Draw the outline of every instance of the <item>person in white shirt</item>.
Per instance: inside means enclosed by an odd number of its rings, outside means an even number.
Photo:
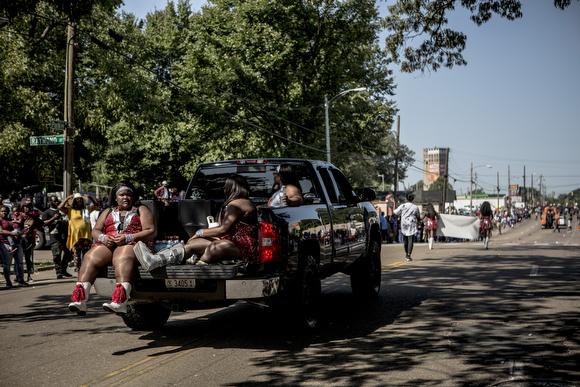
[[[406,254],[406,261],[412,261],[411,257],[413,246],[413,238],[417,231],[417,223],[420,218],[420,212],[417,206],[412,203],[414,199],[414,194],[408,193],[406,198],[408,202],[400,206],[394,211],[395,215],[399,216],[401,223],[401,231],[403,235],[403,241]]]

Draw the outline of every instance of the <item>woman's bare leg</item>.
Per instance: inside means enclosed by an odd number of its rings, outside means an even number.
[[[90,249],[85,255],[78,276],[78,282],[87,282],[94,283],[95,280],[98,274],[99,268],[104,266],[111,262],[113,255],[111,251],[107,247],[103,246],[97,246]]]
[[[134,271],[138,261],[133,250],[133,245],[124,245],[116,248],[113,254],[112,262],[115,269],[115,276],[118,283],[125,282],[132,283],[134,276]]]
[[[185,251],[184,260],[188,259],[194,254],[201,255],[205,252],[207,248],[213,241],[208,239],[202,238],[196,238],[189,241],[184,246]]]
[[[226,259],[236,259],[241,258],[241,254],[233,242],[225,240],[215,240],[208,245],[200,259],[201,260],[207,263],[211,263],[220,261]]]

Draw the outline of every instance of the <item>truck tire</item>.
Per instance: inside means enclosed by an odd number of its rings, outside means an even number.
[[[381,269],[380,246],[376,240],[372,240],[367,254],[361,258],[356,267],[350,274],[351,287],[355,296],[362,298],[369,298],[376,297],[379,293],[381,285]]]
[[[309,333],[314,331],[318,322],[320,304],[321,284],[317,262],[312,256],[308,256],[301,259],[299,263],[296,275],[292,282],[279,296],[271,306],[276,313],[281,315],[283,321],[285,321],[289,330],[298,333]]]
[[[45,233],[38,230],[36,232],[35,239],[35,243],[34,250],[39,250],[44,248],[46,242]]]
[[[146,304],[127,305],[127,314],[122,314],[121,316],[126,326],[135,330],[153,330],[161,328],[167,321],[170,315],[171,310],[162,306],[160,303],[148,303]]]

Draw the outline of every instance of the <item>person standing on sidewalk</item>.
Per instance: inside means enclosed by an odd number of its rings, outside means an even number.
[[[413,241],[414,237],[417,232],[417,223],[420,218],[420,212],[417,205],[413,204],[414,196],[412,193],[408,193],[406,198],[408,202],[400,206],[393,213],[401,218],[401,230],[403,237],[403,241],[406,254],[406,261],[412,261],[411,257],[413,246]]]
[[[23,250],[19,241],[14,243],[15,249],[13,252],[9,252],[9,246],[7,236],[18,236],[19,234],[15,233],[12,223],[8,218],[9,211],[6,205],[0,205],[0,253],[3,259],[3,272],[6,282],[6,286],[10,288],[13,286],[10,278],[11,266],[14,258],[14,273],[16,277],[17,286],[29,286],[24,280],[22,258],[23,260]]]
[[[34,272],[34,253],[35,241],[34,230],[35,230],[44,226],[44,222],[34,212],[32,203],[22,206],[22,210],[25,217],[24,227],[23,242],[21,242],[24,254],[24,260],[26,264],[27,276],[27,281],[29,282],[33,281],[32,276]],[[25,239],[27,242],[23,243]]]
[[[55,270],[57,279],[62,279],[63,275],[68,277],[73,276],[66,271],[66,267],[62,267],[66,264],[67,258],[70,254],[66,246],[66,240],[68,233],[68,228],[66,224],[62,219],[62,215],[58,209],[60,202],[56,195],[51,195],[49,199],[49,207],[42,215],[42,220],[44,221],[44,225],[48,228],[48,233],[44,234],[50,237],[49,241],[51,248]]]

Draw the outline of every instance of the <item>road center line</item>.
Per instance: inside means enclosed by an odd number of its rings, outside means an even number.
[[[539,266],[535,265],[532,268],[530,275],[531,276],[536,276],[538,272]]]

